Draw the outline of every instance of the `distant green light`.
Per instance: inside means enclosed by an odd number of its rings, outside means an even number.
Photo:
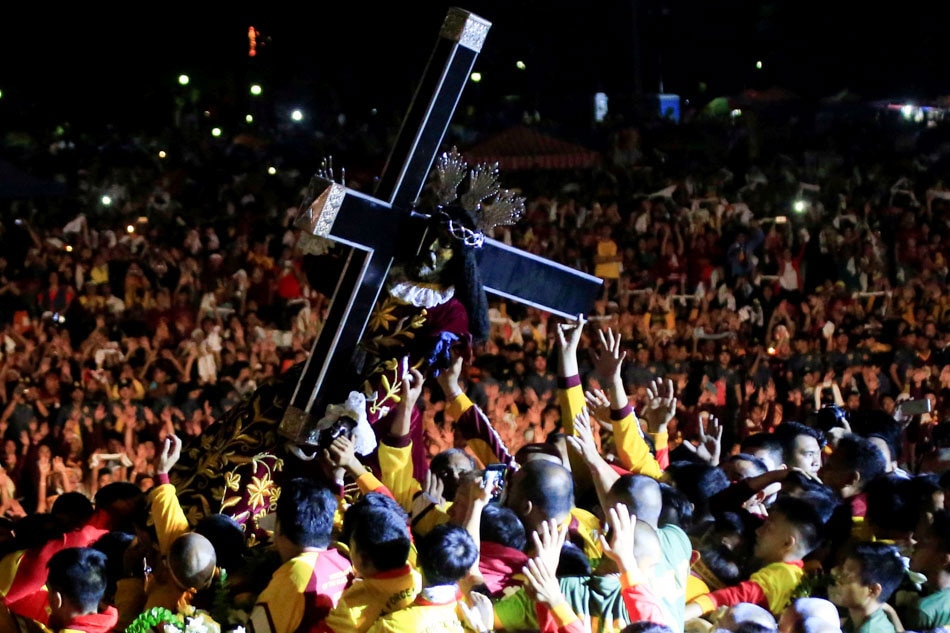
[[[190,77],[186,74],[181,74],[178,78],[178,83],[183,86],[189,85],[190,81]]]

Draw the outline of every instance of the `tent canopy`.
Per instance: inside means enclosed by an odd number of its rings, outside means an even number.
[[[532,128],[524,126],[516,126],[489,138],[463,152],[464,158],[473,163],[498,163],[500,169],[506,171],[532,169],[584,169],[594,167],[600,163],[599,153],[577,144],[543,134]]]

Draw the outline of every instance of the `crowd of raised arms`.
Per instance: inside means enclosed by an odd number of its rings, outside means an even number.
[[[950,516],[943,506],[950,479],[950,268],[950,207],[938,173],[921,170],[911,183],[903,166],[847,161],[823,176],[841,197],[838,208],[813,202],[802,216],[765,217],[767,185],[796,170],[783,159],[763,166],[740,188],[711,170],[650,182],[654,195],[531,195],[523,220],[495,237],[602,277],[605,290],[590,313],[566,319],[504,301],[490,302],[490,336],[469,355],[457,353],[438,375],[402,368],[394,405],[370,460],[344,432],[318,451],[305,476],[280,476],[281,461],[226,459],[211,467],[223,482],[206,508],[178,498],[188,482],[173,473],[190,451],[213,453],[210,432],[234,411],[253,411],[261,392],[305,362],[323,323],[334,281],[305,270],[287,191],[266,193],[242,177],[220,179],[210,196],[218,209],[206,223],[188,218],[198,177],[155,173],[149,168],[89,171],[85,190],[108,190],[132,221],[129,230],[111,218],[83,212],[54,227],[25,211],[1,229],[23,249],[0,253],[0,434],[4,440],[0,476],[0,633],[48,630],[90,633],[243,630],[255,633],[405,631],[690,632],[930,631],[950,626]],[[264,504],[264,519],[240,512]]]

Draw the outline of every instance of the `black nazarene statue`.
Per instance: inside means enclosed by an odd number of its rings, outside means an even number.
[[[357,451],[371,468],[375,463],[376,436],[389,432],[388,413],[393,410],[407,364],[420,369],[427,378],[445,368],[453,348],[466,355],[489,334],[487,299],[478,277],[474,253],[492,227],[514,223],[524,211],[523,199],[497,185],[497,166],[480,165],[470,170],[455,149],[440,156],[419,210],[430,217],[426,237],[413,260],[395,264],[384,292],[374,309],[361,342],[361,373],[346,403],[330,406],[323,421],[331,434],[339,419],[353,420],[347,432],[354,436]],[[266,537],[256,520],[276,504],[281,476],[303,473],[332,481],[333,475],[320,465],[322,460],[307,461],[308,455],[277,432],[303,368],[302,362],[255,391],[184,448],[171,477],[190,521],[218,511],[231,515],[244,527],[251,546]],[[328,242],[302,233],[297,244],[313,287],[326,287],[333,251]],[[413,441],[416,476],[422,481],[427,467],[420,415],[416,411],[410,436]]]

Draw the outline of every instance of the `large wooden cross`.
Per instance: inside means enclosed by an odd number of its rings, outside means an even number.
[[[310,185],[317,190],[313,203],[301,212],[296,225],[316,236],[327,238],[346,249],[343,269],[331,298],[328,316],[312,349],[279,428],[280,434],[300,444],[307,444],[311,429],[329,404],[343,401],[350,390],[355,389],[353,364],[362,335],[395,258],[406,250],[406,242],[416,240],[420,218],[412,208],[423,188],[461,94],[492,23],[463,9],[453,8],[448,11],[435,46],[372,197],[326,178],[314,178]],[[601,290],[602,280],[488,238],[477,254],[479,271],[486,292],[570,318],[589,312]]]

